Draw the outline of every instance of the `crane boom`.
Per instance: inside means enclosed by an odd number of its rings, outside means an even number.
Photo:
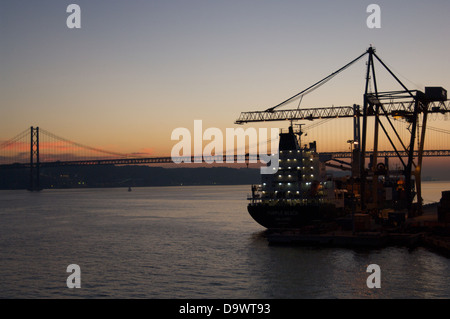
[[[362,115],[354,112],[354,108],[351,106],[339,106],[337,107],[329,107],[311,108],[293,109],[269,111],[258,111],[242,112],[239,117],[235,122],[235,124],[242,124],[254,122],[261,122],[295,120],[309,120],[333,118],[350,118]],[[405,117],[412,115],[414,107],[414,101],[408,101],[406,102],[394,102],[382,103],[386,111],[385,115]],[[428,113],[450,113],[450,100],[445,101],[436,101],[428,103]],[[372,117],[375,113],[369,110],[367,115]],[[423,108],[420,112],[424,112]]]

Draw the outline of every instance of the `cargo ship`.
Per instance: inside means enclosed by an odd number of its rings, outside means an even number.
[[[279,168],[275,174],[261,174],[261,185],[252,185],[251,193],[248,197],[248,212],[255,221],[267,229],[298,229],[305,226],[330,222],[335,222],[340,219],[352,218],[357,214],[361,213],[359,180],[353,176],[335,177],[327,172],[326,167],[327,158],[318,153],[316,141],[305,145],[301,144],[302,129],[294,130],[292,125],[286,130],[281,130],[279,137]],[[384,170],[384,177],[379,179],[376,189],[378,205],[374,217],[380,217],[390,211],[394,211],[405,197],[404,182],[400,176],[393,176],[386,172],[387,163],[377,167]],[[373,184],[369,177],[366,192],[370,199]],[[359,169],[358,158],[351,162]],[[370,208],[363,212],[368,213]]]
[[[334,222],[350,215],[353,225],[358,220],[383,223],[386,219],[394,224],[400,224],[406,217],[411,218],[422,215],[421,178],[426,132],[427,114],[436,113],[450,113],[447,97],[447,90],[441,87],[425,87],[425,92],[417,90],[409,90],[375,53],[376,49],[371,46],[364,53],[343,67],[288,99],[264,111],[243,112],[235,123],[242,124],[253,122],[280,121],[292,121],[288,131],[280,131],[279,148],[279,168],[275,174],[262,174],[261,185],[252,186],[252,193],[249,197],[248,211],[255,221],[267,228],[300,228],[307,225]],[[321,86],[359,60],[368,54],[365,89],[362,108],[355,104],[351,107],[311,108],[300,108],[300,104],[304,96]],[[316,141],[303,146],[301,140],[302,132],[293,128],[293,121],[340,118],[353,118],[353,135],[351,155],[351,162],[328,157],[317,152]],[[375,61],[379,62],[401,86],[402,90],[379,92],[375,74]],[[330,160],[339,161],[351,174],[340,177],[328,174],[325,168]],[[408,124],[406,132],[409,143],[402,140],[391,118],[399,119]],[[394,155],[385,154],[384,163],[381,159],[379,136],[385,136]],[[375,117],[373,136],[372,152],[368,152],[368,117]],[[299,99],[298,109],[280,110],[276,109]],[[390,155],[399,161],[397,170],[390,170],[389,163]],[[387,121],[384,125],[382,119]],[[370,160],[366,163],[370,154]]]

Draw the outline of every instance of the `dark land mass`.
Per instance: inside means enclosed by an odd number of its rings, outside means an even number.
[[[200,185],[230,185],[259,184],[261,180],[259,168],[204,167],[187,167],[169,168],[139,165],[120,166],[110,165],[96,165],[92,166],[73,166],[49,167],[40,169],[40,187],[45,189],[54,188],[90,188],[113,187],[138,187],[161,186]],[[14,168],[10,169],[0,169],[0,189],[27,189],[30,185],[30,176],[29,169],[21,168]],[[350,174],[346,172],[331,170],[328,172],[336,177],[340,177]],[[441,180],[441,179],[424,175],[423,180],[428,181]]]
[[[40,173],[40,186],[45,189],[54,188],[79,188],[114,187],[137,187],[160,186],[201,185],[234,185],[255,184],[260,183],[260,170],[253,168],[242,168],[212,167],[207,168],[203,167],[197,168],[169,168],[142,166],[122,166],[106,165],[104,166],[85,166],[41,168]],[[30,184],[30,177],[28,169],[5,169],[0,171],[0,189],[27,189]]]

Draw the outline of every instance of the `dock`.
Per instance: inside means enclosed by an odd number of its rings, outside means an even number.
[[[375,227],[372,229],[363,231],[345,230],[337,228],[325,231],[319,231],[312,228],[306,229],[292,229],[288,230],[274,229],[267,231],[266,237],[270,245],[291,245],[314,246],[355,248],[382,248],[390,246],[401,246],[411,248],[422,246],[450,256],[450,222],[440,220],[438,213],[439,203],[424,206],[423,214],[417,217],[409,218],[402,224],[397,227]]]
[[[399,246],[397,245],[412,247],[419,245],[422,241],[424,237],[423,233],[408,234],[404,233],[370,232],[362,232],[354,233],[350,231],[338,231],[320,234],[304,234],[299,231],[274,231],[267,234],[267,238],[270,244],[286,245],[304,245],[321,246],[344,247],[360,247],[381,248],[389,246]]]

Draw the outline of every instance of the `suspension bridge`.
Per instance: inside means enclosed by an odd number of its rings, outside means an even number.
[[[6,169],[28,169],[30,175],[29,190],[40,190],[40,168],[101,165],[138,165],[173,164],[181,161],[191,163],[205,162],[209,163],[214,162],[231,163],[246,163],[259,160],[259,156],[255,154],[235,155],[233,162],[227,161],[226,155],[206,156],[194,156],[174,158],[167,156],[152,157],[141,154],[139,156],[106,150],[82,144],[57,135],[39,127],[30,127],[8,140],[0,144],[0,174]],[[450,130],[427,126],[428,144],[434,146],[434,149],[426,149],[422,152],[424,157],[450,157]],[[328,151],[325,149],[320,152],[321,157],[328,166],[345,169],[346,159],[351,159],[353,155],[352,150],[345,150]],[[405,150],[398,152],[391,150],[378,151],[378,156],[388,158],[394,158],[398,156],[407,157],[409,153]],[[313,136],[317,135],[321,138],[331,139],[331,136],[322,136],[327,129],[318,130],[318,125],[305,126],[304,131]],[[373,155],[373,151],[368,151],[365,155],[368,159]],[[344,118],[340,110],[336,109],[340,114],[340,118]],[[417,149],[414,153],[415,159],[418,155]],[[339,115],[329,118],[339,119]],[[345,141],[341,141],[340,145],[346,145]],[[449,102],[443,106],[449,107]],[[322,126],[326,124],[329,120],[324,122]],[[336,161],[338,165],[331,164]]]

